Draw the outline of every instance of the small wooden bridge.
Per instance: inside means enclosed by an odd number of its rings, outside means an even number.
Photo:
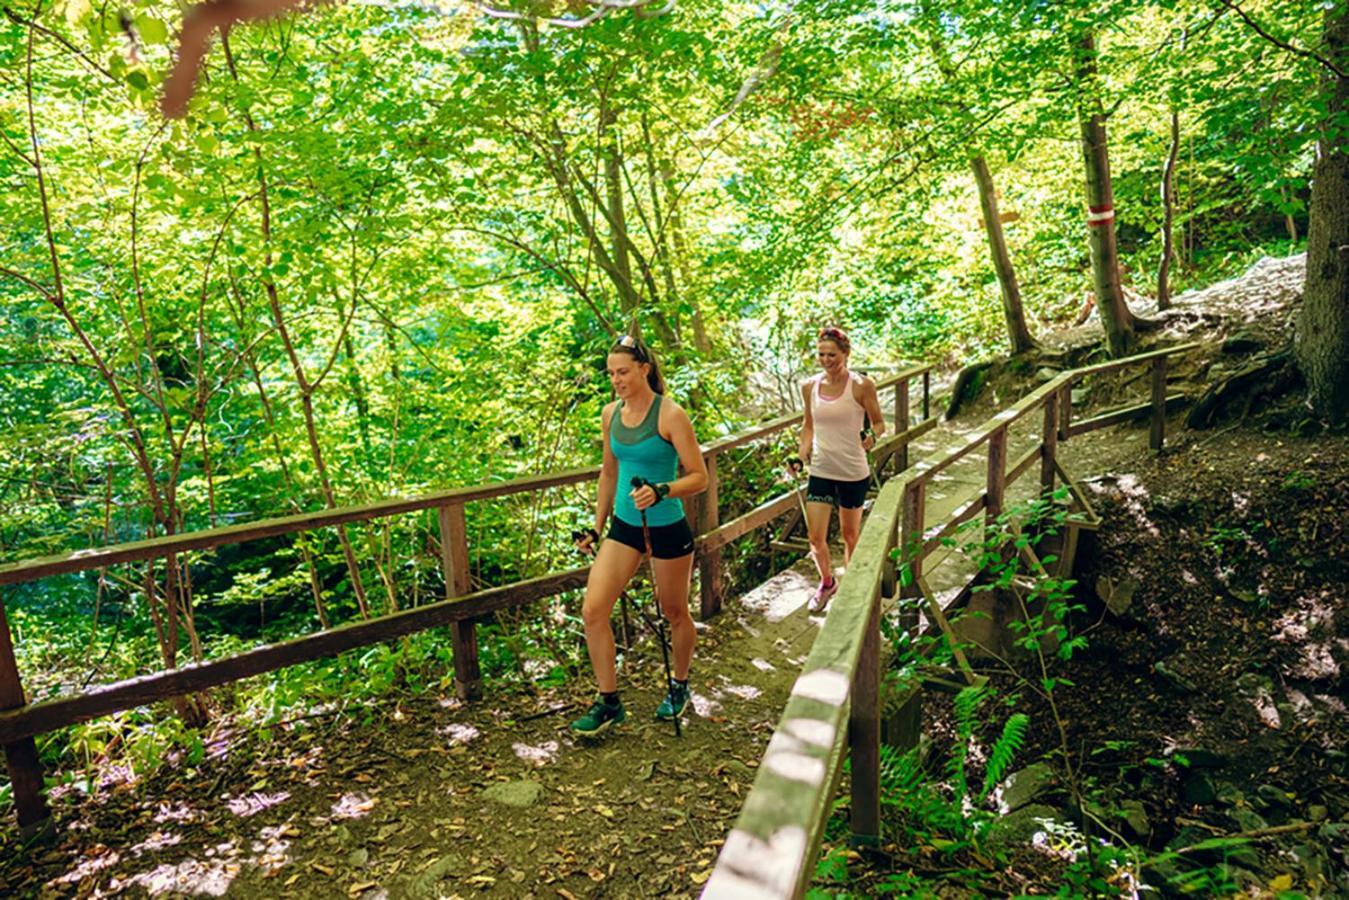
[[[1060,481],[1070,489],[1079,515],[1070,518],[1059,560],[1070,569],[1078,530],[1096,527],[1096,516],[1060,461],[1060,444],[1076,435],[1144,417],[1150,418],[1150,447],[1161,451],[1167,405],[1184,398],[1166,395],[1167,358],[1202,346],[1190,343],[1062,373],[951,446],[939,450],[885,482],[864,524],[857,549],[768,746],[734,829],[728,836],[703,896],[717,900],[761,900],[799,897],[805,893],[846,758],[850,760],[851,841],[859,847],[880,842],[880,750],[882,737],[880,620],[883,603],[907,596],[924,600],[932,622],[947,631],[946,611],[970,598],[970,572],[947,574],[958,586],[942,593],[929,584],[946,538],[982,511],[990,526],[1009,504],[1011,486],[1038,465],[1039,481],[1024,492],[1028,496],[1051,494]],[[1148,366],[1151,393],[1147,401],[1076,422],[1073,415],[1072,389],[1082,378],[1142,364]],[[935,483],[965,459],[983,451],[983,482],[968,496],[947,496],[938,516],[929,515],[928,499]],[[891,743],[912,747],[921,731],[921,693],[915,688],[891,734]],[[901,590],[893,551],[903,547],[912,576]],[[1030,446],[1013,459],[1010,452],[1028,437]],[[1012,432],[1022,422],[1032,425],[1030,436]]]
[[[804,893],[847,755],[852,763],[852,832],[859,845],[879,838],[880,654],[878,625],[884,601],[908,595],[929,598],[929,624],[940,624],[942,612],[967,600],[970,574],[943,557],[942,539],[981,513],[992,519],[1021,494],[1033,496],[1062,482],[1073,488],[1060,459],[1059,443],[1087,431],[1150,415],[1152,447],[1161,448],[1163,435],[1167,357],[1198,346],[1186,345],[1065,373],[960,439],[909,466],[913,443],[942,437],[931,414],[929,366],[910,367],[878,383],[893,394],[892,416],[901,427],[872,452],[884,484],[873,503],[857,553],[780,719],[736,826],[727,837],[706,892],[713,897],[791,897]],[[37,703],[25,703],[7,623],[0,633],[0,745],[4,746],[21,826],[37,830],[48,817],[34,737],[53,729],[437,626],[450,625],[457,693],[467,701],[482,695],[475,626],[481,617],[582,586],[588,569],[578,568],[477,591],[469,586],[470,503],[592,481],[599,470],[587,468],[137,542],[0,565],[0,586],[136,561],[162,560],[170,567],[186,552],[435,509],[447,598],[435,603],[330,629],[229,657],[174,668]],[[722,548],[735,539],[772,526],[776,543],[795,547],[800,515],[796,492],[782,493],[723,523],[717,460],[728,451],[772,439],[801,421],[791,414],[704,446],[710,477],[710,491],[689,511],[696,525],[701,615],[714,616],[723,602]],[[1127,366],[1145,366],[1152,379],[1146,402],[1089,419],[1074,419],[1071,388],[1083,378]],[[902,590],[889,552],[897,546],[914,549],[916,579]],[[915,696],[897,739],[913,739],[920,727],[920,706]],[[1021,477],[1038,468],[1039,480]]]
[[[4,750],[19,823],[27,832],[40,827],[49,817],[34,737],[67,726],[149,703],[187,695],[271,671],[440,626],[450,626],[456,691],[463,700],[476,700],[483,694],[475,623],[487,615],[582,587],[588,575],[588,566],[476,591],[471,590],[468,504],[597,480],[597,466],[362,505],[331,509],[82,550],[0,565],[0,586],[13,585],[64,574],[97,571],[118,563],[163,561],[168,570],[178,571],[183,553],[434,510],[438,519],[445,600],[329,629],[222,658],[185,665],[30,704],[16,662],[10,626],[0,603],[0,746]],[[729,521],[720,521],[718,459],[731,450],[764,441],[800,424],[801,413],[786,415],[705,445],[703,452],[709,475],[708,490],[689,505],[695,527],[701,618],[708,619],[720,610],[724,589],[722,547],[785,516],[781,537],[787,541],[800,516],[796,493],[790,490]],[[907,423],[872,450],[878,473],[906,468],[909,445],[937,425],[930,412],[931,365],[915,365],[877,381],[878,389],[892,393],[894,423]]]

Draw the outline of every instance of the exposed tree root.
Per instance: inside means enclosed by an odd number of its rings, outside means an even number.
[[[949,404],[943,418],[948,422],[958,414],[962,406],[975,400],[987,381],[986,373],[993,365],[993,361],[982,361],[965,366],[958,373],[952,387]]]
[[[1236,401],[1244,401],[1240,415],[1243,420],[1252,410],[1257,402],[1272,400],[1297,386],[1301,379],[1292,358],[1290,349],[1285,348],[1277,352],[1256,358],[1251,364],[1210,386],[1200,397],[1186,418],[1186,428],[1202,429],[1212,426]]]

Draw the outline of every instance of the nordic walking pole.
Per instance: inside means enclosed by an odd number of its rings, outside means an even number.
[[[659,600],[656,576],[646,508],[640,510],[645,548],[645,556],[648,564],[652,587],[652,594],[657,610],[658,636],[661,647],[668,692],[673,682],[670,658],[670,649],[665,626],[665,615]],[[634,476],[631,481],[633,488],[651,487],[654,492],[656,486],[640,476]],[[676,713],[672,718],[676,737],[682,737],[680,714]]]
[[[626,589],[619,594],[623,642],[624,653],[630,653],[632,649],[632,634],[629,613],[629,599]],[[581,550],[583,554],[593,557],[597,554],[598,546],[600,539],[598,532],[593,528],[573,530],[571,536],[574,543],[578,545],[588,538],[592,539],[589,551]]]

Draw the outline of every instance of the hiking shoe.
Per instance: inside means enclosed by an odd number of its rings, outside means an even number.
[[[810,612],[818,613],[825,610],[829,601],[839,588],[839,581],[836,577],[828,584],[822,581],[808,604]]]
[[[622,722],[626,719],[626,713],[621,701],[613,705],[606,703],[602,697],[595,701],[589,709],[586,714],[571,723],[570,730],[579,735],[587,737],[593,737]]]
[[[690,693],[686,684],[682,685],[672,679],[669,684],[667,693],[660,704],[655,715],[658,720],[669,721],[682,714],[690,699]]]

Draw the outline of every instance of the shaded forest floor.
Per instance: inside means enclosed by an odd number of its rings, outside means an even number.
[[[588,680],[535,693],[493,694],[474,706],[435,696],[403,697],[369,708],[319,711],[266,730],[238,721],[216,732],[196,765],[179,762],[132,783],[117,769],[101,771],[96,794],[54,791],[55,835],[25,850],[7,822],[0,836],[0,893],[11,896],[204,895],[328,897],[686,897],[696,895],[753,779],[755,768],[818,623],[800,608],[814,586],[800,563],[701,628],[693,679],[695,702],[681,739],[652,718],[661,682],[659,649],[647,639],[622,666],[629,723],[604,741],[576,741],[565,727],[589,703]],[[1143,874],[1157,885],[1201,871],[1201,894],[1349,893],[1344,877],[1349,814],[1343,672],[1349,658],[1344,592],[1349,579],[1349,444],[1342,435],[1299,436],[1265,429],[1272,407],[1203,432],[1181,431],[1175,417],[1163,456],[1150,456],[1142,429],[1111,429],[1071,441],[1070,471],[1086,480],[1105,523],[1099,543],[1083,548],[1083,627],[1090,642],[1065,671],[1076,685],[1058,695],[1075,764],[1090,789],[1088,812],[1149,854],[1239,832],[1254,838],[1243,849],[1193,852],[1157,863]],[[872,896],[896,873],[913,872],[944,896],[1055,892],[1066,864],[1058,848],[1026,840],[1006,850],[1008,864],[912,839],[912,824],[896,819],[893,841],[871,862],[846,856],[837,839],[826,850],[816,887],[838,895]],[[1205,352],[1176,374],[1177,384],[1194,388],[1280,340],[1296,302],[1286,269],[1276,267],[1166,314],[1165,338],[1223,339],[1247,331],[1246,350]],[[973,424],[1032,388],[1040,371],[1003,365],[956,426]],[[1031,707],[1032,729],[1018,767],[1055,752],[1047,710]],[[936,748],[952,743],[949,703],[937,697],[927,708],[927,727]],[[1077,366],[1099,335],[1068,336],[1043,358]],[[1133,585],[1131,603],[1107,611],[1093,589],[1099,576]],[[1061,785],[1050,780],[1034,802],[1049,818],[1074,816]],[[1105,408],[1132,385],[1101,381],[1088,385],[1087,407]]]
[[[1081,550],[1079,595],[1087,607],[1075,623],[1089,645],[1052,673],[1072,680],[1054,694],[1089,815],[1098,823],[1095,833],[1120,848],[1128,843],[1153,863],[1133,872],[1164,896],[1349,897],[1349,718],[1344,674],[1349,666],[1349,443],[1342,437],[1291,437],[1242,426],[1223,433],[1183,433],[1163,457],[1111,467],[1088,482],[1104,522],[1098,539]],[[1063,889],[1064,858],[1075,839],[1046,829],[1041,818],[1067,824],[1082,819],[1062,777],[1062,755],[1051,709],[1020,689],[1032,722],[1027,745],[1017,756],[1017,770],[1047,760],[1055,773],[1002,819],[1022,835],[1005,866],[976,851],[942,853],[917,822],[897,815],[890,824],[907,840],[884,847],[879,861],[834,868],[834,891],[843,896],[875,896],[896,873],[927,874],[946,896],[1048,894]],[[928,768],[938,771],[957,740],[949,695],[928,695],[924,722],[934,750]],[[1113,613],[1092,588],[1100,579],[1132,592],[1131,603],[1115,600]],[[1167,859],[1169,853],[1233,835],[1247,838],[1228,847],[1206,846]],[[990,710],[985,747],[995,739],[1008,711]],[[1010,677],[995,675],[991,681],[1002,697],[1019,690]],[[982,765],[974,764],[971,778],[982,778]],[[1068,896],[1091,895],[1081,887]]]
[[[262,730],[238,722],[216,735],[199,765],[175,764],[132,784],[117,770],[106,772],[95,797],[58,789],[51,798],[57,823],[55,841],[21,853],[12,832],[5,838],[0,893],[10,896],[200,895],[330,897],[590,897],[691,896],[706,879],[723,837],[728,832],[822,617],[807,617],[803,607],[815,583],[791,570],[745,596],[701,631],[692,682],[693,700],[681,738],[652,718],[664,683],[659,646],[646,636],[619,666],[629,720],[601,741],[577,740],[566,727],[590,702],[588,679],[537,694],[489,692],[484,702],[466,705],[448,697],[405,697],[371,708],[333,710]]]

